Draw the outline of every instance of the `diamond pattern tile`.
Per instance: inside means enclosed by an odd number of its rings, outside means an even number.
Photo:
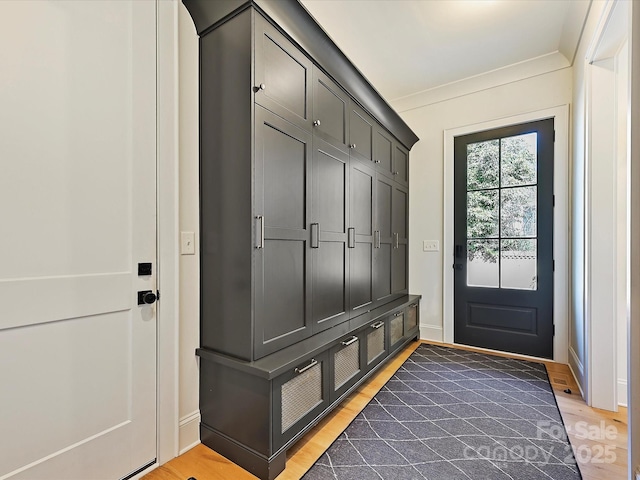
[[[305,475],[304,480],[328,479],[341,480],[369,479],[396,480],[477,480],[481,479],[500,480],[540,479],[571,480],[582,478],[565,435],[557,435],[558,431],[565,432],[544,365],[540,364],[431,345],[421,345]]]

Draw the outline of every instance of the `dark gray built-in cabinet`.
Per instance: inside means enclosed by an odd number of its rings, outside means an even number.
[[[419,337],[419,297],[408,295],[408,152],[418,138],[360,74],[296,0],[184,0],[200,37],[200,185],[201,207],[201,346],[197,352],[201,360],[200,400],[202,441],[259,477],[272,480],[284,467],[287,448],[409,341]]]

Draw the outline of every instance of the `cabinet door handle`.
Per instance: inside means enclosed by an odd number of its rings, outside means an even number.
[[[317,223],[312,223],[311,226],[311,248],[319,248],[319,224]]]
[[[348,248],[355,248],[355,228],[351,227],[349,228],[348,229]]]
[[[381,248],[381,232],[377,230],[375,231],[374,232],[374,248]]]
[[[353,336],[348,340],[341,342],[343,346],[348,346],[354,343],[359,340],[358,339],[357,336]]]
[[[316,127],[317,127],[321,125],[321,121],[320,120],[317,120],[313,121],[313,126]]]
[[[261,83],[258,87],[259,90],[264,90],[266,89],[266,85],[263,83]]]
[[[403,315],[403,312],[398,312],[394,314],[395,317],[399,317],[399,316]]]
[[[384,323],[383,321],[379,321],[371,325],[371,328],[376,329],[378,329],[384,325]]]
[[[393,233],[394,243],[394,249],[398,249],[399,247],[399,233],[395,232]]]
[[[379,160],[374,160],[375,165],[376,164],[380,164],[382,162]]]
[[[256,234],[257,240],[256,249],[264,249],[264,240],[265,236],[264,227],[264,218],[261,214],[255,217],[256,221],[256,230],[257,228]],[[259,234],[257,233],[259,229]]]
[[[350,143],[350,148],[352,149],[356,149],[356,145],[357,144],[353,143],[351,145]]]
[[[300,368],[298,367],[294,369],[294,372],[298,374],[301,374],[310,369],[318,364],[318,361],[314,359],[311,359],[310,363],[304,367]]]

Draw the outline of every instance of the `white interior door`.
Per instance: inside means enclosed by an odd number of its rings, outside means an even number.
[[[0,1],[0,479],[119,479],[154,461],[156,454],[156,332],[155,305],[137,306],[137,291],[156,289],[156,3],[148,0],[92,1]],[[153,275],[138,276],[138,262],[152,262]]]

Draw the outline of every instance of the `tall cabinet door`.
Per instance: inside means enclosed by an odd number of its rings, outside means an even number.
[[[408,229],[407,225],[408,203],[408,190],[404,187],[395,183],[393,188],[392,209],[392,294],[406,294],[408,291],[407,281],[408,271],[407,267],[408,261]]]
[[[374,243],[374,300],[381,301],[390,296],[392,292],[392,257],[393,241],[392,208],[394,185],[392,181],[380,175],[377,175],[376,182],[376,197],[375,220]]]
[[[375,173],[372,168],[352,158],[350,162],[350,193],[348,243],[350,262],[350,304],[353,311],[373,303],[373,255],[374,217]]]
[[[309,236],[310,204],[306,193],[311,191],[310,179],[312,146],[310,134],[299,129],[273,114],[256,105],[255,152],[254,246],[255,264],[254,358],[258,358],[303,339],[311,334],[311,301],[310,297],[311,271]]]
[[[313,200],[311,230],[312,272],[312,312],[313,334],[349,319],[349,258],[348,237],[348,218],[349,156],[341,150],[316,137],[314,139],[312,196]]]
[[[277,29],[261,16],[256,13],[255,20],[255,57],[254,84],[255,102],[261,105],[298,126],[307,130],[311,130],[312,88],[312,63],[300,50],[280,33]]]

